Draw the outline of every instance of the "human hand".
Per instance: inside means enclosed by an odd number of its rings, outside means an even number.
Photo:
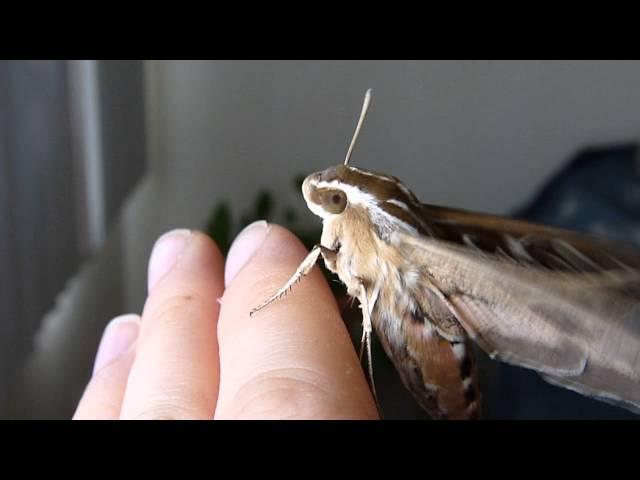
[[[282,286],[295,270],[307,252],[298,239],[282,227],[256,222],[245,229],[236,239],[230,250],[226,264],[217,246],[203,233],[180,230],[169,232],[157,241],[150,258],[148,276],[148,296],[142,315],[125,315],[112,320],[104,332],[96,358],[93,375],[75,412],[74,419],[377,419],[376,407],[335,300],[323,276],[317,267],[284,300],[276,302],[251,318],[249,311]]]

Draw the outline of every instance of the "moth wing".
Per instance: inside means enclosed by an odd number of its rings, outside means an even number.
[[[610,240],[566,230],[503,217],[423,204],[421,215],[428,220],[433,228],[435,237],[456,244],[472,248],[479,253],[496,254],[520,262],[526,262],[535,267],[543,267],[555,271],[584,272],[595,272],[623,267],[640,269],[640,255],[636,247],[612,242]]]
[[[580,235],[534,226],[520,222],[510,225],[510,238],[499,245],[495,239],[505,234],[483,220],[475,225],[455,225],[456,232],[437,236],[446,238],[471,232],[477,237],[484,235],[482,246],[426,237],[416,237],[398,232],[394,240],[412,263],[425,266],[429,280],[427,288],[440,295],[467,333],[492,357],[513,364],[536,370],[549,382],[635,410],[640,411],[640,288],[640,274],[635,267],[640,261],[626,252],[622,255]]]
[[[452,295],[449,299],[452,310],[472,339],[492,358],[536,370],[543,373],[559,376],[578,376],[584,371],[588,357],[587,350],[580,340],[561,331],[540,312],[529,307],[514,309],[500,305],[489,305],[486,300],[463,295]],[[519,314],[521,318],[518,325],[513,321]]]

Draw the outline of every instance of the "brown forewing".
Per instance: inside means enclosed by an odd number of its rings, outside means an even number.
[[[425,205],[424,212],[434,233],[432,237],[418,237],[397,232],[394,240],[408,260],[426,267],[425,289],[439,296],[469,335],[493,358],[539,371],[548,381],[640,412],[640,258],[632,249],[572,232],[491,216]]]

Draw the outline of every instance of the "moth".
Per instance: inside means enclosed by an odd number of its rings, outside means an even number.
[[[361,356],[366,347],[372,390],[375,396],[371,358],[371,334],[374,330],[405,385],[422,408],[435,419],[472,419],[481,417],[481,394],[470,342],[476,342],[491,358],[537,371],[548,382],[640,413],[640,256],[632,249],[582,234],[501,217],[424,204],[396,178],[348,165],[369,106],[372,90],[368,90],[344,163],[307,176],[301,188],[308,208],[324,221],[321,239],[285,285],[252,311],[252,315],[286,293],[308,273],[321,255],[327,268],[345,284],[349,295],[359,300],[363,318]]]

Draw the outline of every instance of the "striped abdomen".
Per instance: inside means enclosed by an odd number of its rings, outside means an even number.
[[[372,316],[372,322],[380,341],[399,373],[405,386],[413,395],[417,401],[434,419],[469,419],[480,418],[481,398],[472,348],[463,331],[456,324],[442,325],[441,316],[433,309],[439,300],[430,297],[388,301],[382,291]],[[424,308],[425,300],[431,302]]]

